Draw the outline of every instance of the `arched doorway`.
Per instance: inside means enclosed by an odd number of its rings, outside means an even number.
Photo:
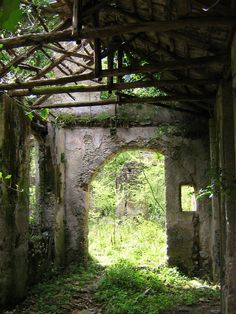
[[[89,253],[102,264],[110,264],[120,259],[129,260],[138,264],[138,265],[157,266],[166,262],[166,232],[165,228],[166,220],[165,195],[165,179],[164,156],[157,151],[134,149],[128,149],[117,153],[103,163],[103,165],[94,175],[89,188],[90,193],[89,224]]]
[[[161,152],[165,157],[166,206],[166,214],[167,222],[166,226],[168,247],[167,248],[169,265],[177,266],[187,273],[207,273],[210,269],[211,243],[209,226],[210,218],[207,201],[199,201],[195,211],[185,211],[181,203],[181,194],[184,186],[193,187],[197,190],[206,185],[206,171],[208,164],[208,155],[205,143],[201,138],[185,138],[181,136],[174,136],[171,132],[163,133],[163,128],[153,127],[146,127],[118,128],[115,136],[111,134],[109,129],[100,127],[89,128],[85,127],[80,127],[72,130],[66,129],[60,133],[60,145],[63,149],[61,155],[61,192],[57,212],[57,233],[55,242],[58,256],[67,264],[76,260],[82,263],[86,263],[88,252],[88,236],[89,192],[90,183],[104,164],[108,162],[118,152],[130,149],[149,149]]]

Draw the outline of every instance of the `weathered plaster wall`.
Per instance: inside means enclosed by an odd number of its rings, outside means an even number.
[[[166,172],[168,189],[167,196],[168,252],[170,256],[170,262],[190,271],[202,269],[202,264],[207,270],[210,258],[209,227],[209,208],[199,201],[197,213],[181,213],[180,208],[179,183],[194,182],[196,189],[205,185],[206,181],[204,176],[208,165],[208,145],[206,140],[196,137],[195,127],[191,138],[189,131],[185,139],[181,134],[175,134],[171,126],[164,130],[162,124],[158,127],[147,126],[145,127],[117,128],[116,135],[111,135],[109,128],[95,127],[78,127],[71,129],[61,129],[59,137],[63,142],[59,145],[64,145],[64,161],[63,165],[64,177],[64,199],[65,213],[63,218],[65,222],[65,253],[66,263],[73,261],[86,262],[88,246],[87,239],[88,229],[89,185],[93,177],[101,166],[116,153],[127,148],[139,148],[152,149],[160,152],[166,156]],[[176,238],[176,231],[180,236]],[[183,242],[183,235],[186,240]]]
[[[217,93],[214,116],[210,123],[211,162],[211,164],[217,175],[211,179],[214,187],[216,187],[212,203],[213,212],[212,217],[212,245],[213,267],[213,273],[216,279],[220,277],[222,288],[222,300],[221,309],[223,314],[234,314],[236,307],[236,234],[235,232],[236,228],[236,185],[235,181],[236,175],[236,169],[235,165],[236,161],[236,72],[236,34],[234,34],[231,52],[231,65],[225,73]]]
[[[214,125],[216,132],[216,147],[215,149],[217,156],[215,163],[222,172],[223,178],[223,183],[221,186],[221,193],[216,194],[216,197],[214,209],[219,216],[220,222],[216,228],[219,228],[221,237],[220,256],[221,254],[221,265],[220,270],[223,295],[222,313],[232,314],[235,313],[236,305],[236,232],[236,205],[235,160],[235,148],[236,142],[235,138],[236,108],[236,34],[235,34],[232,42],[231,59],[231,71],[226,73],[223,81],[219,88],[217,98],[215,109],[215,114]]]
[[[207,172],[209,168],[208,141],[196,140],[183,140],[181,147],[166,158],[165,168],[166,182],[166,197],[168,246],[169,264],[176,265],[186,272],[198,275],[208,274],[211,270],[211,255],[209,238],[211,211],[211,207],[208,200],[197,200],[197,212],[183,212],[181,209],[181,197],[180,192],[182,184],[187,184],[195,187],[196,192],[208,184],[208,179]]]
[[[29,211],[28,196],[29,178],[28,174],[29,168],[29,158],[27,150],[27,146],[29,138],[29,127],[24,114],[12,100],[6,96],[1,96],[0,101],[0,170],[4,175],[8,174],[12,174],[11,184],[12,188],[8,187],[9,181],[4,183],[0,182],[0,307],[5,304],[14,303],[23,298],[26,293],[27,277],[28,263],[27,259],[28,247],[28,217]],[[20,191],[15,190],[17,184]]]

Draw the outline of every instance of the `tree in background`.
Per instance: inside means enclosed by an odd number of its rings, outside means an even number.
[[[146,204],[148,210],[147,217],[152,220],[157,220],[161,223],[164,223],[165,219],[165,208],[164,191],[165,187],[164,170],[164,158],[161,154],[154,152],[146,154],[146,157],[140,150],[130,150],[117,155],[104,166],[92,183],[92,188],[91,192],[92,198],[92,206],[91,215],[103,217],[106,216],[114,216],[116,212],[117,201],[116,186],[116,177],[125,163],[130,161],[134,161],[143,163],[143,167],[137,179],[138,184],[134,186],[128,185],[124,188],[129,189],[129,194],[132,195],[138,207],[141,204]]]

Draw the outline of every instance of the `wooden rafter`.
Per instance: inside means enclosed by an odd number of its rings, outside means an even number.
[[[81,15],[81,18],[84,19],[90,16],[99,12],[104,6],[110,2],[110,0],[101,0],[100,2],[96,1],[98,3],[93,3],[93,5],[91,5],[84,7],[83,11]]]
[[[210,27],[228,26],[232,27],[236,25],[236,17],[202,17],[200,18],[187,18],[182,20],[166,21],[160,21],[140,23],[135,23],[123,25],[117,25],[108,27],[104,27],[95,29],[84,29],[79,32],[78,36],[72,35],[71,29],[63,31],[25,35],[3,39],[0,39],[0,43],[2,46],[1,50],[9,48],[13,48],[29,46],[40,44],[44,44],[56,42],[71,41],[81,39],[106,38],[127,33],[150,32],[165,32],[180,29],[195,27],[203,28],[212,26]]]
[[[214,57],[207,57],[191,59],[184,59],[176,61],[169,61],[158,64],[157,65],[153,64],[141,66],[125,67],[116,69],[108,70],[103,70],[101,73],[101,77],[123,76],[124,75],[139,73],[156,73],[169,70],[175,70],[189,68],[201,67],[205,67],[213,64],[217,64],[224,60],[225,56],[216,56]],[[19,83],[1,84],[0,87],[1,90],[9,90],[18,89],[31,88],[35,86],[43,86],[59,84],[63,84],[82,81],[95,79],[96,77],[94,73],[80,74],[82,73],[75,74],[70,76],[66,76],[58,78],[44,79],[38,79],[44,76],[47,72],[51,70],[65,58],[65,56],[60,56],[62,57],[58,58],[53,62],[40,71],[40,73],[33,78],[32,81],[23,82]],[[204,84],[216,82],[218,80],[213,80],[207,79]]]
[[[79,52],[70,51],[63,48],[64,49],[60,48],[59,48],[54,45],[43,45],[43,47],[44,47],[58,53],[68,55],[66,56],[71,56],[84,59],[87,60],[92,60],[92,55],[90,55]]]
[[[177,104],[177,102],[181,101],[185,101],[190,103],[194,103],[199,100],[199,97],[190,94],[188,95],[183,95],[178,94],[170,96],[148,97],[140,97],[122,98],[122,104],[152,104],[156,106],[177,110],[181,111],[194,113],[199,112],[198,108],[192,105],[191,107],[189,106]],[[32,106],[32,109],[51,108],[49,109],[64,108],[87,107],[103,106],[120,104],[120,100],[114,98],[109,99],[91,102],[82,102],[60,103],[51,103],[39,105]],[[213,101],[215,97],[209,96],[203,96],[207,99]],[[200,112],[205,112],[206,115],[206,110],[200,110]]]
[[[10,95],[12,96],[19,97],[33,95],[59,94],[64,93],[99,92],[103,91],[120,90],[148,87],[153,87],[160,88],[164,87],[185,86],[203,85],[209,83],[208,80],[161,80],[159,81],[142,81],[123,83],[115,83],[111,85],[99,85],[95,86],[81,85],[54,86],[40,87],[34,87],[29,89],[25,89],[11,92]],[[216,82],[211,82],[211,84],[216,84]],[[199,97],[201,98],[201,94]]]
[[[16,67],[17,66],[21,63],[23,62],[31,56],[36,51],[41,47],[40,45],[36,45],[28,49],[28,50],[21,54],[17,56],[2,68],[0,72],[0,77],[2,77],[11,71],[12,67]],[[67,25],[68,21],[64,21],[57,26],[56,26],[54,30],[55,32],[61,29],[62,29]]]

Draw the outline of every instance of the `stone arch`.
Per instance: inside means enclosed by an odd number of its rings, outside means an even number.
[[[196,214],[190,213],[182,213],[180,209],[179,186],[182,182],[192,182],[198,188],[206,185],[205,173],[208,166],[208,143],[203,137],[194,138],[165,134],[157,127],[148,127],[117,128],[116,136],[110,134],[110,129],[101,127],[79,127],[72,129],[64,129],[60,135],[63,145],[63,183],[64,188],[63,197],[63,212],[61,216],[58,231],[59,238],[63,240],[61,256],[65,257],[65,264],[75,261],[86,263],[88,251],[88,220],[89,194],[88,187],[97,170],[110,158],[117,152],[128,148],[151,149],[158,151],[165,156],[167,228],[169,264],[178,266],[187,272],[195,272],[209,271],[210,259],[210,233],[209,226],[210,216],[206,209],[207,205],[202,202],[198,202],[198,209]]]

